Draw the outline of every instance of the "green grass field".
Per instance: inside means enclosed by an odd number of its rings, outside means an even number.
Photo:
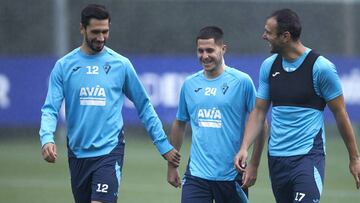
[[[58,150],[59,158],[56,164],[49,164],[42,160],[38,140],[36,135],[30,139],[22,139],[0,140],[0,202],[23,203],[54,203],[73,202],[70,186],[70,182],[66,154],[66,147],[63,141],[58,141]],[[127,146],[121,186],[120,191],[119,202],[124,203],[137,203],[141,202],[154,203],[173,203],[180,202],[180,190],[172,187],[166,182],[166,163],[156,150],[148,138],[144,136],[133,136],[129,134],[126,137]],[[355,189],[354,181],[348,170],[348,158],[346,149],[341,139],[329,136],[327,143],[327,163],[325,184],[321,202],[328,203],[356,203],[360,202],[360,191]],[[275,202],[271,192],[267,169],[267,161],[266,156],[263,156],[256,185],[251,188],[250,193],[250,203],[270,203]],[[182,164],[179,173],[183,173],[188,157],[189,140],[187,140],[182,150]]]

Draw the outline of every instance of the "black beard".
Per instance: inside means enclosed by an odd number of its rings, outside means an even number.
[[[92,43],[96,40],[90,41],[87,39],[86,38],[86,42],[88,46],[93,52],[97,53],[101,52],[104,46],[105,46],[105,41],[104,44],[101,48],[98,48],[93,45],[95,43]]]

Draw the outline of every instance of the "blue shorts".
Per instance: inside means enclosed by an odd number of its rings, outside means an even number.
[[[280,157],[268,156],[268,164],[272,187],[273,193],[277,203],[316,203],[320,200],[324,179],[325,159],[325,155],[322,153],[312,153],[307,155],[284,157]]]
[[[76,203],[88,203],[92,201],[97,201],[109,203],[116,203],[117,201],[119,188],[120,184],[124,153],[124,148],[125,144],[123,142],[116,147],[116,153],[114,151],[107,155],[97,157],[89,158],[80,158],[70,157],[68,159],[71,177],[72,192]]]
[[[213,203],[213,199],[217,203],[246,203],[248,202],[247,198],[248,190],[241,188],[242,183],[240,174],[234,181],[212,181],[189,175],[185,175],[183,181],[181,203]]]

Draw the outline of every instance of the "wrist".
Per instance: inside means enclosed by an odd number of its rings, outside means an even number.
[[[260,163],[261,162],[256,161],[258,162],[256,162],[252,160],[250,160],[250,164],[255,167],[258,168],[258,167]]]
[[[360,156],[358,153],[357,155],[351,156],[349,157],[350,161],[360,161]]]
[[[168,168],[177,168],[179,167],[175,165],[168,161]]]

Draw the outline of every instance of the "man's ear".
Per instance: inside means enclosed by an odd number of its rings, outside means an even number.
[[[286,31],[282,34],[282,38],[284,42],[289,42],[291,40],[291,36],[290,32]]]
[[[84,27],[82,23],[80,23],[80,27],[79,27],[81,35],[82,34],[84,34],[86,29],[85,26]]]
[[[227,49],[227,45],[224,44],[222,48],[223,52],[226,53]]]

